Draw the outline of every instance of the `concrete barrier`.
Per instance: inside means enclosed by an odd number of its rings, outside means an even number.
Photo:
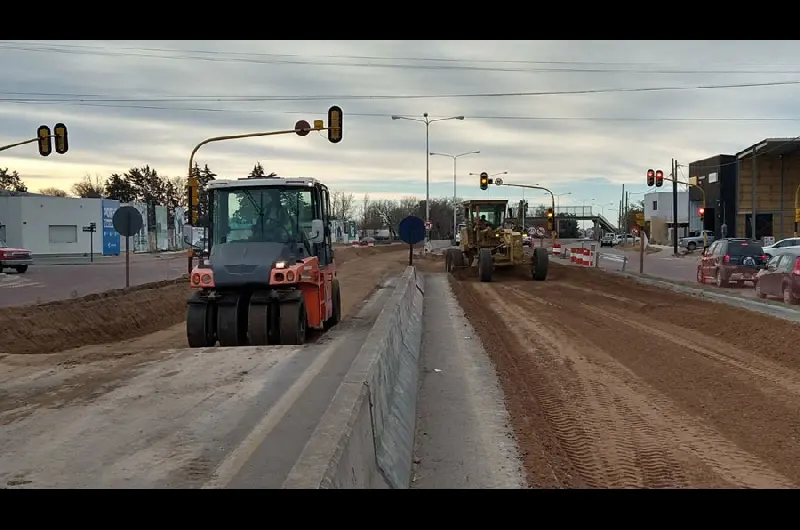
[[[284,488],[316,489],[321,488],[409,488],[411,477],[415,430],[417,390],[422,327],[424,288],[422,276],[414,267],[407,267],[390,298],[376,322],[327,410],[283,485]]]

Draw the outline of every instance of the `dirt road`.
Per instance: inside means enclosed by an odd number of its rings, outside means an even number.
[[[553,265],[546,283],[506,278],[490,283],[451,278],[452,288],[496,366],[531,487],[658,488],[798,487],[800,479],[800,328],[788,322],[648,287],[598,271]]]

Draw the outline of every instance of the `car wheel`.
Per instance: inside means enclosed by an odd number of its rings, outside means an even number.
[[[687,245],[687,250],[692,251],[696,250],[697,246],[694,242],[689,242]]]
[[[788,285],[784,287],[783,295],[784,303],[791,305],[796,305],[800,304],[800,298],[794,295],[791,289],[791,286]]]

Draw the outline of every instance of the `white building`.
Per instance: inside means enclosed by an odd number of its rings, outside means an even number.
[[[674,221],[673,202],[673,195],[671,191],[647,193],[644,197],[644,217],[646,222],[650,222],[651,232],[650,238],[655,241],[668,243],[672,237],[672,229]],[[689,193],[685,191],[678,191],[678,208],[677,223],[680,237],[684,237],[690,232],[700,231],[703,227],[698,212],[701,202],[689,200]]]
[[[113,226],[113,215],[120,206],[119,200],[64,198],[25,193],[21,194],[0,194],[0,239],[5,241],[9,246],[30,249],[34,255],[87,255],[92,249],[95,254],[116,255],[124,250],[124,244]],[[131,238],[131,250],[138,252],[181,248],[183,208],[175,209],[175,227],[167,226],[166,207],[156,206],[156,229],[147,229],[147,210],[144,204],[133,204],[143,215],[143,227],[139,234]],[[92,233],[82,230],[95,222],[96,232]]]

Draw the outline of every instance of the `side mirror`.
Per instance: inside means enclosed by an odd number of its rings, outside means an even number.
[[[313,219],[311,225],[311,233],[309,237],[310,241],[315,244],[319,244],[324,242],[325,236],[325,229],[323,221],[319,219]]]

